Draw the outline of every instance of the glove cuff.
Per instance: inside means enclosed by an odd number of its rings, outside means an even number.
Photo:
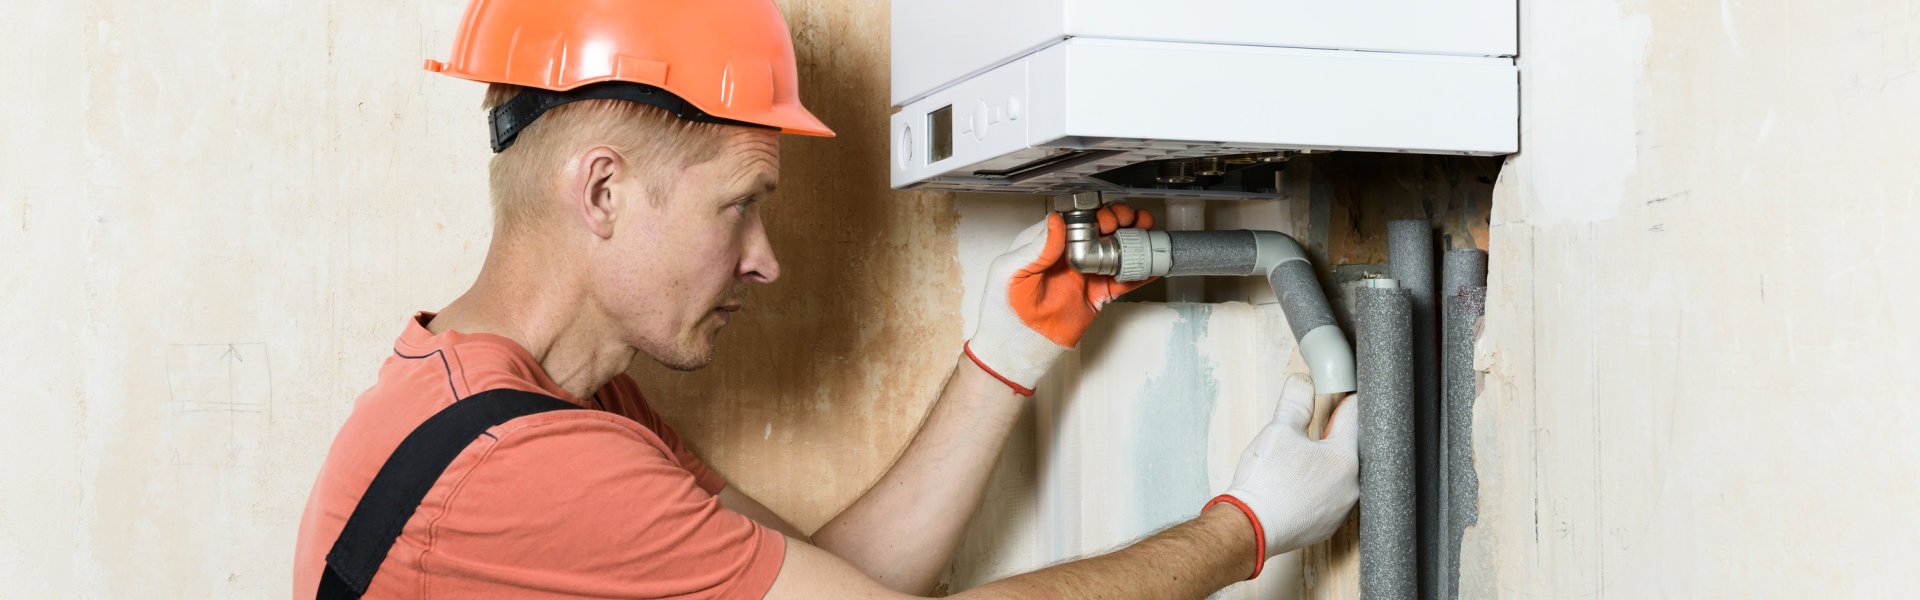
[[[962,346],[966,356],[985,372],[1010,387],[1018,394],[1024,396],[1031,396],[1035,391],[1009,379],[996,371],[988,365],[973,352],[971,340]]]
[[[1256,541],[1255,566],[1247,580],[1255,579],[1260,573],[1266,560],[1266,539],[1262,524],[1260,520],[1253,510],[1237,498],[1229,494],[1223,494],[1214,498],[1205,505],[1202,510],[1203,513],[1218,503],[1226,503],[1242,511],[1250,521],[1253,527]]]
[[[1023,395],[1031,395],[1036,385],[1066,348],[1056,344],[1012,317],[1010,311],[1001,318],[984,318],[978,330],[965,347],[967,355],[979,366]]]

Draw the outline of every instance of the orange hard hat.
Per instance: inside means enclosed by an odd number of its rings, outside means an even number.
[[[800,103],[794,53],[786,21],[772,0],[472,0],[457,33],[450,61],[427,60],[425,69],[479,82],[513,84],[529,90],[493,111],[495,152],[509,145],[518,131],[547,110],[567,102],[598,98],[623,99],[661,107],[685,119],[772,128],[784,133],[829,137],[835,134]]]

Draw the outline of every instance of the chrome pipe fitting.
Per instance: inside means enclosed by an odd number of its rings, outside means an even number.
[[[1077,272],[1110,275],[1118,273],[1120,249],[1114,239],[1101,237],[1096,212],[1104,204],[1101,192],[1089,191],[1055,198],[1057,202],[1070,204],[1071,210],[1062,212],[1066,224],[1067,242],[1066,257],[1069,263]]]
[[[1166,274],[1169,265],[1170,245],[1166,232],[1132,228],[1119,229],[1110,236],[1101,236],[1096,214],[1103,201],[1100,192],[1082,192],[1068,196],[1055,196],[1057,203],[1070,203],[1072,210],[1063,211],[1067,236],[1066,259],[1075,270],[1082,273],[1113,276],[1117,281],[1137,281]]]

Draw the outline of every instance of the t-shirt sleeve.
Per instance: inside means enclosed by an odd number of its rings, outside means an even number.
[[[693,473],[700,488],[717,496],[726,484],[725,480],[702,462],[687,446],[682,439],[649,405],[635,382],[627,375],[621,374],[603,388],[601,402],[608,410],[640,423],[656,434],[672,451],[674,459],[689,472]]]
[[[433,525],[431,552],[421,560],[424,572],[446,574],[447,585],[480,582],[523,592],[518,595],[645,598],[759,598],[770,588],[784,558],[784,537],[721,505],[678,460],[628,426],[597,416],[561,418],[506,431],[478,458],[446,502],[447,510]],[[456,590],[436,588],[434,596],[469,597]]]

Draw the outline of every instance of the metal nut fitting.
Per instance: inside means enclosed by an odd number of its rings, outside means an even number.
[[[1063,199],[1070,204],[1073,211],[1097,210],[1103,203],[1102,193],[1098,191],[1086,191],[1068,195],[1056,196],[1055,199]]]
[[[1112,238],[1116,243],[1118,266],[1114,276],[1117,281],[1125,282],[1145,280],[1151,276],[1151,254],[1148,230],[1133,228],[1117,229]]]

